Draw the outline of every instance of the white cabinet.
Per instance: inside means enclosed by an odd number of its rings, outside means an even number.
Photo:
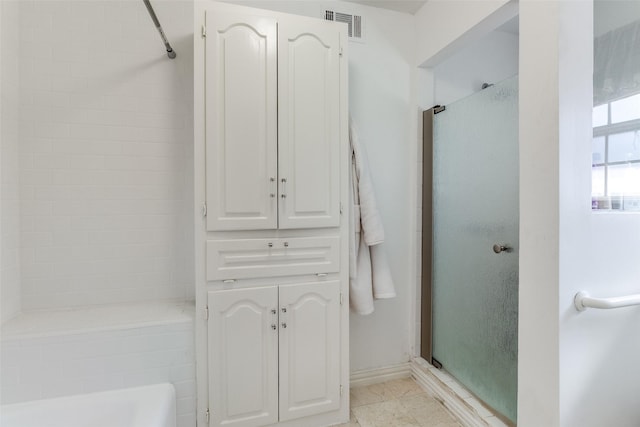
[[[244,427],[268,425],[278,421],[278,329],[277,325],[278,291],[276,286],[269,287],[210,292],[208,297],[209,317],[208,326],[209,380],[211,420],[214,426],[225,425]]]
[[[251,14],[212,13],[207,15],[205,48],[206,166],[207,230],[244,230],[337,227],[340,223],[340,119],[346,115],[340,103],[341,80],[340,75],[341,37],[334,23],[315,19],[282,15],[278,19]]]
[[[280,313],[280,326],[288,326],[280,331],[279,343],[280,381],[279,406],[280,421],[284,421],[338,409],[340,405],[340,344],[339,281],[328,281],[301,285],[285,285],[279,287]]]
[[[347,24],[206,0],[194,3],[194,168],[196,312],[197,427],[221,426],[240,427],[274,426],[285,427],[318,427],[348,422],[349,354],[348,274],[349,270],[349,158],[347,88]]]
[[[208,293],[209,318],[208,322],[209,354],[209,406],[212,410],[212,422],[215,427],[225,425],[243,427],[261,426],[335,410],[340,408],[340,281],[324,281],[310,283],[214,291]]]
[[[206,25],[207,31],[205,58],[206,164],[207,230],[235,230],[272,229],[277,227],[277,46],[277,25],[275,20],[262,17],[235,15],[227,13],[208,13]]]

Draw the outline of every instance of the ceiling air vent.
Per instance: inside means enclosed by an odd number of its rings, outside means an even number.
[[[347,23],[348,25],[348,34],[349,40],[356,41],[364,41],[363,32],[362,17],[358,15],[353,15],[337,12],[330,10],[325,10],[325,19],[331,21]]]

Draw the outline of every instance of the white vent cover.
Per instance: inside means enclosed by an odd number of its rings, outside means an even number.
[[[330,21],[343,22],[348,24],[348,34],[349,40],[356,41],[363,41],[364,39],[362,17],[358,15],[354,15],[338,12],[331,10],[325,10],[325,19]]]

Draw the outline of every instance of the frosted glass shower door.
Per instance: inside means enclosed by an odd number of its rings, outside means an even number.
[[[518,79],[514,77],[447,106],[446,110],[434,116],[433,216],[433,356],[451,374],[483,401],[514,422],[516,418],[517,368],[518,254],[519,199],[518,194]]]

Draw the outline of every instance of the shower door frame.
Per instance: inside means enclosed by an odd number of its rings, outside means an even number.
[[[421,261],[421,332],[420,356],[433,365],[440,365],[433,358],[432,335],[432,300],[433,226],[433,122],[436,111],[441,112],[445,107],[435,106],[423,112],[423,139],[422,162],[423,166],[422,183],[422,226]]]

